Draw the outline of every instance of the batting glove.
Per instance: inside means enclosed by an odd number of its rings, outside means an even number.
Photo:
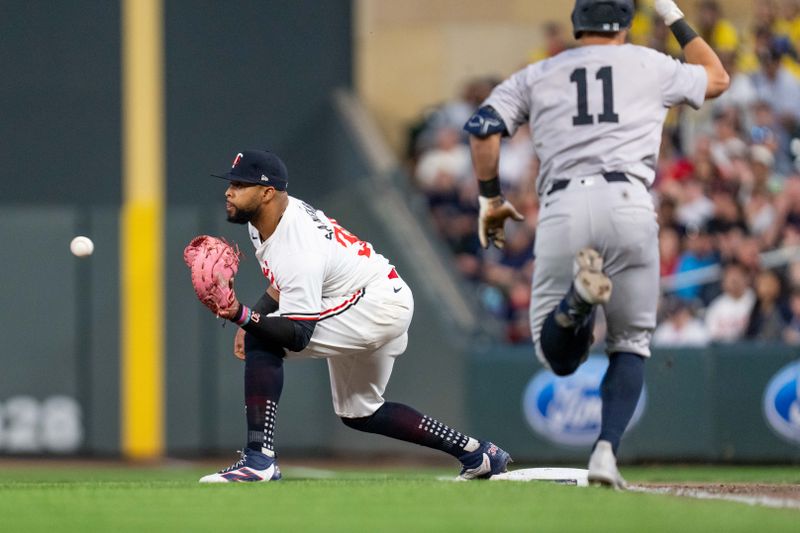
[[[664,21],[667,26],[670,26],[677,21],[684,18],[684,14],[677,5],[674,0],[655,0],[654,8],[658,14]]]
[[[511,218],[517,221],[521,221],[525,219],[515,208],[512,204],[500,196],[488,198],[479,195],[479,238],[481,246],[486,250],[491,242],[499,249],[503,249],[505,242],[504,223],[507,218]]]

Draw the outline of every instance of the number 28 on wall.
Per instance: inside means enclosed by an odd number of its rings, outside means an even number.
[[[0,401],[0,452],[19,453],[69,453],[78,451],[83,441],[84,434],[80,404],[73,398],[68,396],[52,396],[40,401],[32,396],[19,395]]]

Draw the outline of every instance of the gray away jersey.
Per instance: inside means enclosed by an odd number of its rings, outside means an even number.
[[[535,150],[541,164],[537,187],[541,196],[552,180],[594,175],[604,172],[619,171],[638,177],[649,185],[653,183],[663,124],[668,108],[685,102],[698,109],[703,103],[707,84],[707,74],[702,66],[685,64],[652,49],[629,44],[585,46],[566,51],[520,70],[494,89],[483,105],[490,105],[499,113],[511,135],[525,122],[530,123]]]

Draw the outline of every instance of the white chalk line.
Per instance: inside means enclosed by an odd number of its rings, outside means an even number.
[[[774,508],[795,509],[800,510],[800,500],[789,498],[779,498],[767,496],[748,496],[737,494],[716,493],[700,489],[681,487],[650,487],[635,485],[628,485],[627,490],[631,492],[678,496],[704,500],[715,500],[730,501],[755,506]],[[442,481],[466,481],[457,477],[441,476],[436,479]],[[539,481],[548,481],[553,482],[553,480],[540,479]],[[512,481],[523,481],[514,478]],[[534,481],[529,478],[524,481]]]
[[[736,494],[727,494],[710,492],[705,490],[688,488],[668,487],[648,487],[633,485],[629,485],[628,490],[634,492],[679,496],[705,500],[721,500],[747,504],[753,506],[761,506],[773,508],[783,508],[796,509],[800,510],[800,501],[789,498],[778,498],[766,496],[748,496]]]

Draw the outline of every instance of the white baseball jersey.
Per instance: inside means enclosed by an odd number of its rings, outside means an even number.
[[[298,320],[321,320],[344,311],[361,297],[364,288],[377,279],[386,278],[393,268],[386,258],[374,251],[371,244],[359,239],[323,213],[303,201],[290,196],[288,205],[274,233],[262,242],[257,229],[248,223],[249,235],[256,248],[256,256],[263,272],[274,288],[280,292],[279,308],[275,315]]]
[[[637,177],[649,185],[653,183],[663,124],[668,108],[685,102],[696,108],[703,104],[708,80],[704,67],[685,64],[652,49],[627,44],[583,46],[569,50],[520,70],[498,86],[484,103],[493,107],[501,116],[510,134],[514,133],[520,124],[530,122],[536,153],[541,163],[537,187],[541,196],[552,180],[595,175],[605,172],[619,171]]]
[[[373,414],[384,402],[382,395],[390,377],[395,359],[406,350],[408,339],[408,330],[413,314],[413,294],[386,258],[376,252],[370,244],[359,239],[323,213],[304,202],[290,196],[288,205],[273,234],[263,242],[252,224],[248,228],[261,269],[274,288],[279,291],[279,309],[271,316],[282,316],[295,320],[318,320],[308,345],[300,352],[288,352],[286,358],[326,358],[328,363],[334,412],[343,417],[363,417]]]

